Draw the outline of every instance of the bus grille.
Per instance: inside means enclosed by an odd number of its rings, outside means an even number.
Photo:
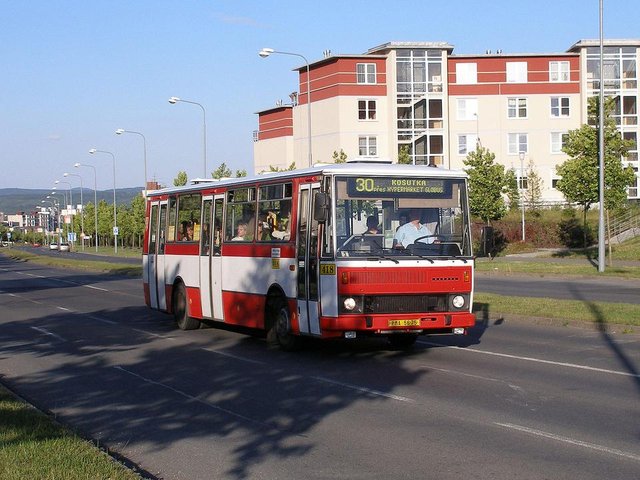
[[[447,294],[439,295],[421,295],[367,296],[364,297],[364,309],[363,313],[367,314],[384,313],[392,314],[397,313],[443,312],[448,311]]]

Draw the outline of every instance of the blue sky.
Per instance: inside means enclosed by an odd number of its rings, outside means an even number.
[[[113,152],[116,158],[116,183],[118,187],[142,186],[144,176],[142,140],[138,135],[114,135],[117,127],[145,134],[149,178],[170,185],[180,169],[192,177],[203,176],[202,111],[195,105],[167,103],[169,97],[176,96],[202,104],[206,110],[208,171],[225,162],[230,168],[252,170],[252,131],[258,127],[255,112],[272,106],[297,88],[297,74],[291,70],[300,65],[299,59],[278,54],[263,60],[256,53],[264,47],[303,54],[312,62],[321,58],[323,50],[329,49],[335,54],[355,54],[389,41],[445,41],[455,46],[454,53],[481,53],[488,49],[517,53],[563,52],[580,39],[598,39],[598,0],[518,1],[406,1],[352,0],[313,2],[283,0],[183,1],[119,0],[0,0],[4,20],[0,33],[0,188],[50,188],[65,172],[82,173],[85,186],[94,186],[91,169],[73,169],[74,162],[96,165],[98,190],[113,188],[111,156],[102,154],[88,155],[91,148]],[[605,38],[640,38],[640,2],[633,0],[604,0]],[[70,177],[74,187],[79,184],[77,177]]]

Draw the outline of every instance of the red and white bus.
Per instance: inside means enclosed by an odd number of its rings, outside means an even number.
[[[173,314],[180,329],[197,328],[203,320],[266,330],[268,339],[292,350],[303,336],[322,338],[356,338],[370,335],[387,336],[396,347],[412,346],[419,334],[464,334],[476,321],[472,312],[474,273],[466,173],[424,166],[363,163],[342,163],[256,176],[203,182],[149,192],[147,200],[143,270],[145,301],[150,308]],[[412,220],[419,226],[419,237],[402,237],[403,225]]]

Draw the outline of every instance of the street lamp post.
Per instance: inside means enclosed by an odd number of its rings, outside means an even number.
[[[132,131],[120,128],[115,131],[116,135],[120,135],[124,133],[136,134],[142,137],[143,141],[144,176],[144,187],[143,187],[145,201],[147,194],[147,161],[146,144],[146,140],[145,136],[141,133],[136,131]],[[205,173],[206,171],[206,160],[205,162]]]
[[[68,204],[67,201],[66,191],[65,194],[65,204],[63,210],[68,212],[65,215],[65,224],[66,222],[66,216],[69,216],[71,220],[70,226],[66,228],[68,237],[70,232],[74,230],[74,226],[73,217],[68,211],[69,204],[73,209],[72,187],[71,183],[65,181],[55,180],[55,185],[62,184],[66,184],[68,187],[68,191],[69,193]],[[57,188],[53,186],[54,190]],[[72,245],[73,243],[72,239],[71,241]],[[69,238],[66,240],[69,241]]]
[[[312,133],[311,124],[311,100],[310,77],[310,64],[306,57],[297,53],[278,51],[271,48],[264,48],[258,53],[261,58],[266,58],[273,54],[279,54],[299,57],[303,59],[306,64],[307,80],[306,78],[307,90],[307,107],[308,153],[308,166],[312,167],[312,142],[311,131]]]
[[[98,251],[98,216],[97,193],[97,175],[96,170],[94,166],[89,164],[75,163],[74,166],[75,168],[84,167],[88,167],[93,169],[94,177],[94,217],[95,215],[94,222],[94,240],[96,254]]]
[[[58,241],[57,239],[58,245],[61,243],[61,238],[62,230],[60,224],[60,204],[57,198],[54,196],[55,192],[51,192],[51,195],[47,195],[46,199],[52,199],[50,198],[54,199],[48,201],[52,201],[55,207],[57,214],[57,225]]]
[[[599,0],[599,69],[600,73],[599,80],[599,160],[599,177],[598,181],[599,189],[599,216],[598,239],[598,271],[602,274],[605,270],[605,251],[604,200],[605,178],[604,174],[605,164],[605,160],[604,156],[605,150],[604,125],[604,48],[603,25],[603,0]]]
[[[524,195],[525,191],[524,186],[524,164],[525,152],[519,152],[520,166],[519,186],[520,190],[521,213],[522,235],[522,242],[525,242],[525,208]]]
[[[48,245],[50,242],[48,234],[48,233],[52,231],[49,227],[53,227],[55,226],[55,222],[53,218],[53,213],[55,206],[54,202],[50,200],[44,199],[40,203],[44,203],[46,202],[51,204],[51,208],[50,206],[49,209],[48,222],[46,235]]]
[[[116,200],[116,163],[115,156],[112,152],[100,150],[93,148],[89,150],[89,154],[101,153],[111,155],[113,163],[113,198],[114,220],[113,230],[114,238],[114,252],[117,256],[118,247],[117,249],[118,239],[117,215],[116,211],[117,207]]]
[[[83,190],[83,180],[81,175],[66,172],[62,175],[65,177],[72,176],[78,177],[80,180],[80,190],[81,202],[80,206],[81,206],[80,212],[81,222],[81,235],[82,249],[84,252],[84,213]]]
[[[198,106],[202,109],[203,115],[203,146],[204,168],[204,178],[208,178],[207,169],[207,164],[206,131],[206,112],[204,106],[200,103],[188,100],[182,99],[175,96],[171,96],[168,100],[170,104],[175,104],[179,102],[192,104]]]

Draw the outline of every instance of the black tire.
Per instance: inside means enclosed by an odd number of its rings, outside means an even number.
[[[174,318],[178,327],[182,330],[190,330],[199,328],[200,324],[198,320],[188,316],[187,299],[186,291],[183,283],[179,283],[174,290],[172,298],[172,307]]]
[[[418,334],[408,333],[402,333],[398,334],[388,335],[388,340],[392,347],[399,349],[408,349],[412,348],[418,338]]]
[[[270,345],[278,345],[282,350],[291,351],[298,349],[301,342],[301,338],[293,334],[291,330],[291,317],[287,301],[283,297],[279,296],[272,300],[269,310],[269,328],[267,334],[267,340]]]

